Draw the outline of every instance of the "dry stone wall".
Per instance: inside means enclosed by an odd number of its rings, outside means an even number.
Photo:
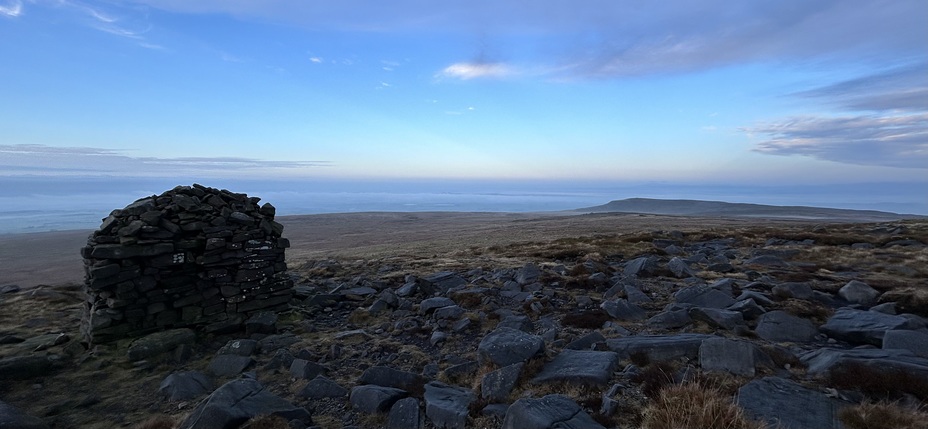
[[[101,343],[169,328],[195,326],[208,332],[237,327],[252,312],[286,309],[292,296],[293,284],[286,271],[285,252],[290,242],[282,236],[283,226],[274,220],[276,209],[269,203],[259,205],[260,198],[194,184],[190,186],[179,186],[160,195],[140,199],[122,209],[114,210],[91,236],[82,251],[85,268],[85,308],[82,320],[82,333],[90,342]]]

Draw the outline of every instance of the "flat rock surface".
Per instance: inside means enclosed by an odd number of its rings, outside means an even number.
[[[537,375],[532,379],[532,383],[564,382],[573,384],[596,385],[604,385],[611,377],[619,362],[618,354],[614,352],[607,352],[584,350],[564,350],[555,357],[551,362],[547,363]]]
[[[887,330],[906,329],[910,324],[909,320],[901,316],[890,315],[878,312],[857,310],[848,308],[841,308],[821,327],[822,331],[831,337],[855,344],[870,344],[880,347]]]
[[[776,377],[767,377],[762,379],[752,381],[740,388],[737,397],[737,402],[751,417],[763,420],[772,425],[777,425],[784,429],[837,429],[842,427],[837,419],[837,410],[842,404],[822,393],[808,389],[792,381]]]

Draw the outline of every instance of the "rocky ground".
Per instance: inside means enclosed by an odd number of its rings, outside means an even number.
[[[82,295],[79,285],[29,288],[3,287],[0,300],[0,427],[236,427],[260,413],[282,417],[251,420],[250,427],[532,428],[561,427],[761,427],[764,422],[786,428],[926,427],[928,388],[928,223],[839,224],[714,222],[712,228],[688,221],[684,227],[619,232],[578,228],[574,235],[526,233],[521,240],[474,241],[451,250],[435,247],[424,253],[392,252],[306,254],[289,262],[298,295],[289,312],[256,315],[241,331],[206,335],[185,329],[86,348],[78,334]]]

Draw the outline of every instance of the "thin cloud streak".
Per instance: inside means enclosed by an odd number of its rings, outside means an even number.
[[[307,169],[333,166],[332,162],[293,160],[287,161],[267,160],[239,157],[182,157],[176,158],[134,157],[123,154],[123,151],[89,147],[60,147],[32,144],[0,145],[0,152],[3,156],[3,164],[0,164],[0,175],[15,175],[27,172],[32,174],[65,175],[72,173],[107,175],[131,174],[153,177],[169,177],[175,174],[189,174],[219,177],[234,177],[240,174],[255,174],[296,172]]]
[[[822,160],[861,165],[870,165],[922,169],[928,170],[928,113],[900,116],[854,116],[827,118],[821,117],[797,117],[741,129],[747,133],[765,135],[771,139],[760,143],[754,148],[757,152],[776,155],[803,155]]]
[[[505,64],[499,63],[455,63],[443,69],[438,75],[440,77],[454,78],[463,80],[467,80],[479,78],[503,78],[517,74],[515,69]]]

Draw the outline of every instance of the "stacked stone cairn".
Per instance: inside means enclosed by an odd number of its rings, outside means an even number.
[[[88,245],[82,249],[86,274],[84,288],[86,299],[81,329],[84,336],[90,343],[103,343],[175,327],[195,327],[210,332],[237,328],[251,313],[288,308],[293,292],[293,283],[286,271],[285,252],[290,242],[281,236],[284,226],[274,221],[275,209],[269,202],[259,206],[259,198],[195,184],[191,186],[179,186],[160,195],[140,199],[122,209],[114,210],[88,239]]]

